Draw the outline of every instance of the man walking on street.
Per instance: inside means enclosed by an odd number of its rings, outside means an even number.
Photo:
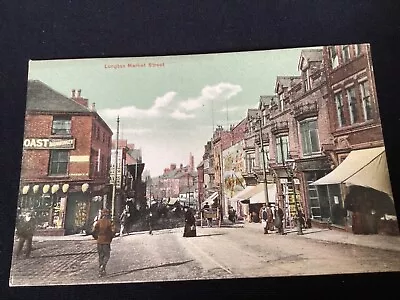
[[[114,236],[114,231],[112,223],[109,216],[109,209],[103,209],[101,213],[101,217],[96,224],[94,231],[97,236],[97,248],[99,259],[99,277],[106,275],[106,266],[108,262],[110,257],[111,247],[111,242]]]
[[[17,235],[19,239],[16,252],[16,257],[19,258],[22,252],[24,245],[25,244],[26,244],[26,248],[25,257],[29,259],[32,248],[33,237],[35,230],[35,220],[33,215],[30,211],[24,215],[19,216],[16,226],[16,235]]]
[[[282,235],[284,235],[283,220],[284,214],[282,209],[279,204],[278,205],[275,211],[275,218],[276,226],[278,229],[278,233]]]
[[[264,234],[268,234],[268,222],[267,224],[268,217],[267,208],[265,203],[264,203],[260,210],[259,215],[259,217],[261,220],[262,225],[264,230]]]

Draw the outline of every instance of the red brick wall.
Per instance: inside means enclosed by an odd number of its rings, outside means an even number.
[[[72,116],[71,121],[71,134],[75,141],[75,149],[70,151],[70,156],[90,156],[92,147],[96,149],[101,149],[101,153],[106,155],[106,160],[109,160],[111,149],[108,142],[103,143],[102,140],[97,141],[92,139],[92,116]],[[33,180],[48,179],[48,171],[50,154],[50,150],[24,150],[22,164],[22,177],[27,180]],[[35,137],[51,137],[52,115],[39,115],[27,114],[25,120],[25,131],[24,138]],[[89,174],[90,162],[70,162],[68,169],[69,174]],[[67,180],[80,180],[89,179],[89,176],[70,176]],[[111,138],[110,133],[102,126],[100,122],[97,122],[103,132],[104,130],[109,139]],[[101,178],[105,180],[108,178],[108,169]],[[102,168],[109,168],[109,163]]]

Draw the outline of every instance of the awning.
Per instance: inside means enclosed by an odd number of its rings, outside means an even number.
[[[378,147],[374,148],[359,150],[353,150],[339,166],[331,172],[325,176],[312,183],[312,185],[323,185],[338,184],[355,185],[372,188],[385,193],[393,200],[393,197],[386,158],[385,147]]]
[[[264,183],[260,183],[262,184],[259,184],[262,189],[262,191],[256,194],[252,197],[250,199],[250,204],[261,203],[266,203],[266,201]],[[275,203],[276,195],[276,184],[268,184],[268,202],[271,203]]]
[[[245,189],[239,192],[235,195],[233,197],[231,200],[244,200],[249,198],[251,196],[248,196],[250,192],[254,189],[255,189],[256,186],[247,186]]]
[[[212,202],[217,198],[219,193],[217,192],[215,192],[205,200],[203,201],[201,205],[204,206],[207,201],[209,204],[213,204],[210,202]]]
[[[173,205],[177,202],[179,198],[170,198],[167,204],[168,205]]]

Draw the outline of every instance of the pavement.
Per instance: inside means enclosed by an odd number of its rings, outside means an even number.
[[[371,248],[384,250],[395,251],[400,252],[400,236],[392,236],[379,234],[367,235],[358,235],[348,232],[332,229],[311,228],[307,229],[303,229],[303,235],[298,235],[299,238],[311,239],[329,242],[333,243],[354,245]],[[261,223],[245,223],[244,227],[249,229],[262,231],[262,227]],[[291,235],[297,235],[297,228],[293,229],[286,229],[285,232]]]
[[[299,238],[312,239],[334,243],[354,245],[371,248],[400,252],[400,236],[392,236],[379,234],[369,235],[358,235],[348,232],[332,229],[311,228],[309,229],[303,229],[303,235],[298,235]],[[93,240],[92,235],[76,234],[75,235],[59,236],[35,236],[33,241],[58,241],[56,240],[70,241]],[[222,227],[243,227],[252,230],[257,230],[262,231],[261,223],[249,223],[238,223],[233,225],[227,224],[222,225]],[[286,229],[285,232],[291,235],[297,235],[297,229]],[[148,231],[140,231],[138,232],[132,232],[128,235],[148,234]],[[157,233],[170,232],[174,229],[164,229],[162,230],[157,230]],[[215,225],[214,228],[218,228]]]

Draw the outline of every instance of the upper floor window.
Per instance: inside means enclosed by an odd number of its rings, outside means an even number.
[[[342,54],[343,62],[345,63],[349,61],[350,59],[350,55],[349,46],[347,45],[343,45],[342,48]]]
[[[246,165],[247,165],[246,168],[248,173],[252,173],[254,169],[255,165],[255,152],[252,152],[247,154]]]
[[[282,162],[287,160],[289,155],[289,149],[288,140],[288,136],[286,135],[284,136],[280,136],[276,138],[276,153],[277,163],[282,163]],[[283,160],[282,158],[283,156]]]
[[[359,44],[355,44],[357,45],[354,45],[355,56],[358,57],[360,54],[361,56],[361,45]]]
[[[373,118],[372,113],[372,103],[370,94],[369,85],[367,81],[363,81],[365,82],[360,83],[360,89],[361,93],[363,110],[364,114],[364,119],[365,121],[369,120]]]
[[[340,92],[336,94],[335,95],[336,108],[337,114],[339,128],[345,125],[344,111],[343,98],[341,92]]]
[[[52,134],[57,135],[70,135],[71,133],[71,118],[67,116],[53,116],[52,129]]]
[[[280,110],[283,111],[284,109],[284,93],[282,92],[283,93],[279,94]]]
[[[310,119],[300,122],[300,131],[302,146],[303,155],[311,155],[311,154],[320,152],[320,148],[318,135],[317,120],[315,119]]]
[[[265,161],[265,166],[267,169],[268,165],[268,159],[269,147],[268,145],[264,145],[262,148],[260,145],[259,151],[260,155],[259,156],[259,165],[263,168]],[[263,158],[263,153],[264,155],[264,161]],[[262,150],[263,147],[264,153]]]
[[[331,64],[332,68],[336,68],[338,65],[338,56],[336,51],[336,47],[335,46],[331,46],[330,48],[329,46],[329,54],[331,62]]]
[[[355,89],[352,87],[347,89],[346,88],[346,92],[349,105],[350,119],[350,124],[353,124],[359,121],[359,116],[356,99]]]
[[[67,175],[68,159],[68,150],[51,150],[50,157],[49,175]]]
[[[263,113],[263,126],[265,126],[266,125],[268,120],[267,119],[267,110],[264,110]]]

